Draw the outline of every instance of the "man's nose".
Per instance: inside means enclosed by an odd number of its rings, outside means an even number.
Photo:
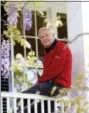
[[[46,35],[45,37],[44,35],[43,39],[47,39]]]

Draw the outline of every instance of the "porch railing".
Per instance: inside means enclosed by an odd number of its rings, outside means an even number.
[[[25,94],[21,93],[7,92],[1,92],[1,113],[64,113],[64,105],[61,101],[61,103],[57,102],[56,98],[46,97],[48,96],[43,96],[35,94]],[[6,104],[6,108],[5,106]]]

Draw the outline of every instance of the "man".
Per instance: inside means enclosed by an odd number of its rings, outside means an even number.
[[[39,38],[41,42],[45,49],[44,57],[43,62],[43,73],[41,77],[39,77],[38,81],[34,86],[23,92],[24,93],[31,93],[35,94],[36,93],[40,93],[40,95],[51,96],[55,96],[59,94],[61,89],[64,88],[70,88],[71,86],[71,78],[72,62],[72,57],[71,52],[68,46],[64,43],[60,41],[57,41],[54,36],[54,34],[50,28],[42,27],[41,29],[40,27],[39,34]],[[24,109],[24,112],[27,113],[27,100],[24,100],[24,105],[26,109]],[[41,102],[39,102],[38,105],[38,113],[41,113]],[[48,109],[47,111],[47,101],[44,101],[45,113],[47,113]],[[55,112],[54,111],[54,102],[51,106],[51,111]],[[31,108],[31,112],[34,113],[34,105],[32,105]],[[34,103],[34,100],[32,100],[31,103]],[[21,109],[17,110],[20,111],[20,110]]]
[[[23,92],[26,93],[35,93],[39,92],[42,95],[51,96],[55,96],[59,94],[60,89],[65,88],[70,88],[71,86],[71,78],[72,62],[72,57],[71,52],[68,46],[64,43],[60,41],[58,41],[56,40],[52,31],[50,28],[42,27],[41,29],[40,27],[39,34],[39,38],[41,42],[45,49],[45,51],[43,63],[43,73],[41,77],[39,78],[37,83],[31,88]],[[53,87],[55,87],[54,91],[53,88]]]

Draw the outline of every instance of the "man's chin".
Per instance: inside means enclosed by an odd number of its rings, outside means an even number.
[[[46,48],[49,48],[51,46],[49,45],[45,45]]]
[[[50,48],[50,44],[48,43],[44,45],[44,46],[48,48],[49,46]]]

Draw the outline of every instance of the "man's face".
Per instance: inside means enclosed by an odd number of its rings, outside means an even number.
[[[39,36],[40,40],[44,47],[48,47],[53,43],[54,39],[53,33],[49,30],[47,29],[43,29],[39,31]]]

